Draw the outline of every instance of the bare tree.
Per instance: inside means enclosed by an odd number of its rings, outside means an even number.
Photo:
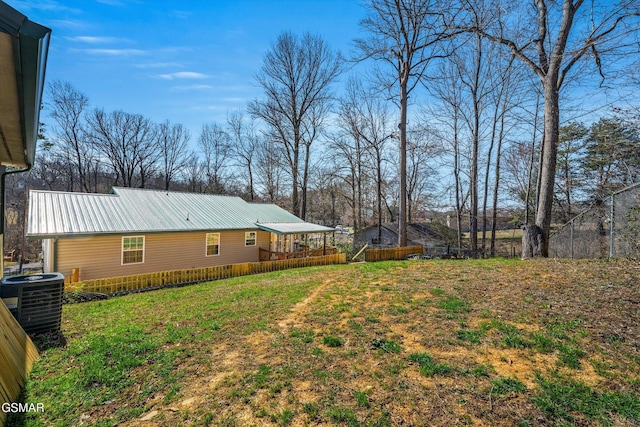
[[[340,132],[330,136],[328,149],[330,150],[333,163],[333,173],[342,183],[348,187],[348,191],[342,186],[337,186],[342,189],[342,195],[351,210],[351,218],[354,230],[358,230],[363,222],[362,217],[362,158],[363,154],[359,138],[353,138]]]
[[[486,100],[493,91],[493,79],[496,74],[493,67],[489,67],[485,59],[486,55],[484,41],[481,36],[477,35],[468,42],[469,49],[458,47],[454,55],[455,65],[458,77],[462,83],[468,96],[468,108],[461,110],[466,123],[469,130],[471,142],[470,174],[469,185],[470,204],[469,215],[471,252],[473,257],[477,257],[478,243],[479,178],[480,156],[482,134],[484,125],[483,118],[487,104]],[[492,147],[490,145],[487,158],[487,171],[490,163]],[[473,20],[480,21],[484,18],[476,13]],[[486,207],[486,192],[484,200]]]
[[[382,190],[384,179],[384,164],[387,160],[387,150],[388,142],[393,136],[390,114],[383,101],[372,90],[367,90],[356,79],[350,79],[347,88],[345,97],[341,100],[340,104],[338,124],[354,141],[355,145],[352,155],[359,156],[351,160],[359,175],[359,191],[361,192],[362,175],[360,162],[367,159],[373,173],[372,177],[376,187],[376,210],[378,233],[378,241],[381,241],[382,223],[382,205],[383,199]]]
[[[181,179],[187,190],[187,191],[201,193],[204,189],[206,184],[202,178],[205,174],[203,165],[197,152],[193,151],[187,156],[184,166],[181,171]]]
[[[275,141],[263,138],[259,140],[259,143],[256,149],[256,168],[258,176],[256,184],[262,187],[263,196],[271,203],[280,202],[282,181],[284,181],[282,169],[282,161],[279,150],[280,146]]]
[[[368,4],[369,14],[360,24],[369,34],[369,38],[356,40],[356,45],[361,54],[360,59],[370,58],[389,67],[392,71],[389,75],[379,71],[378,76],[380,83],[390,91],[397,87],[398,92],[395,97],[399,106],[399,209],[399,229],[398,246],[406,246],[407,242],[407,165],[407,114],[410,94],[424,77],[431,60],[442,55],[438,50],[440,42],[445,38],[445,24],[443,3],[438,0],[370,0]]]
[[[454,191],[455,195],[454,200],[456,218],[457,240],[457,247],[462,248],[462,219],[469,195],[468,188],[465,192],[466,185],[464,174],[466,167],[464,151],[465,151],[463,131],[464,114],[462,110],[463,102],[463,86],[455,70],[455,62],[443,62],[439,66],[437,70],[438,77],[431,86],[430,90],[434,97],[439,101],[439,105],[431,106],[420,114],[425,117],[432,117],[439,126],[438,136],[443,143],[443,151],[451,154],[451,163],[447,164],[452,169]],[[422,121],[427,122],[426,118]]]
[[[47,141],[39,141],[37,151],[36,150],[37,161],[35,162],[31,171],[31,175],[35,181],[39,182],[39,187],[48,190],[57,190],[60,179],[58,166],[52,153],[52,144]]]
[[[520,104],[520,98],[524,96],[523,91],[519,91],[521,74],[519,68],[514,67],[513,57],[507,61],[506,69],[501,75],[496,92],[493,97],[493,106],[494,110],[492,123],[491,140],[491,145],[497,145],[494,168],[495,170],[495,176],[493,189],[492,212],[490,247],[490,256],[493,257],[496,253],[496,240],[498,205],[498,196],[500,192],[503,153],[507,133],[511,130],[517,121],[512,117],[512,124],[507,123],[508,115],[513,116],[512,111],[516,105]],[[485,189],[485,199],[483,211],[483,230],[482,245],[484,251],[485,249],[485,235],[487,218],[486,207],[488,201],[489,173],[489,164],[487,166]]]
[[[53,135],[57,154],[63,157],[69,171],[70,191],[77,190],[87,192],[91,191],[89,180],[91,164],[95,157],[93,147],[88,140],[85,127],[85,114],[89,104],[88,97],[76,89],[69,82],[55,81],[50,84],[49,89],[50,115],[57,125],[53,129]],[[78,180],[77,188],[73,183],[76,176]]]
[[[309,219],[314,222],[334,226],[341,224],[341,212],[345,212],[340,202],[340,189],[339,178],[334,172],[331,164],[328,164],[323,160],[322,164],[314,164],[314,173],[311,180],[311,191],[312,197],[310,197],[308,209]]]
[[[158,125],[157,137],[158,145],[160,152],[161,172],[164,183],[164,189],[168,191],[172,182],[184,167],[187,161],[187,153],[190,134],[188,130],[181,124],[173,124],[172,126],[168,120]]]
[[[236,111],[228,115],[227,119],[227,123],[232,141],[232,156],[239,162],[241,167],[246,171],[246,186],[250,200],[254,200],[256,196],[254,182],[254,173],[256,153],[260,142],[253,122],[247,122],[241,111]]]
[[[327,44],[321,37],[306,33],[300,38],[289,32],[284,32],[278,37],[276,42],[265,55],[262,67],[255,79],[264,92],[264,97],[250,102],[248,108],[251,115],[264,121],[267,126],[267,137],[283,145],[292,183],[292,211],[304,219],[306,215],[306,200],[311,146],[318,136],[329,108],[332,97],[329,87],[341,71],[341,58]]]
[[[155,168],[159,155],[156,145],[156,129],[151,120],[140,115],[117,111],[107,113],[101,109],[95,109],[89,116],[87,120],[89,126],[90,140],[93,146],[103,157],[115,175],[116,184],[128,187],[138,186],[144,189]]]
[[[228,166],[228,160],[231,155],[231,141],[229,135],[225,132],[221,126],[216,123],[212,123],[203,125],[198,141],[198,145],[204,157],[203,162],[204,172],[207,178],[206,186],[203,192],[209,192],[217,194],[223,194],[226,190],[226,186],[230,177],[227,170]]]
[[[560,120],[560,91],[578,62],[585,57],[593,58],[600,74],[604,77],[604,69],[607,64],[601,60],[609,52],[614,50],[619,53],[633,43],[629,36],[637,32],[638,0],[625,0],[617,2],[588,3],[588,8],[583,0],[565,0],[561,1],[535,0],[532,9],[530,4],[505,0],[501,6],[493,7],[499,11],[505,10],[512,13],[499,16],[499,25],[490,26],[472,25],[470,29],[490,40],[505,46],[539,78],[544,96],[544,133],[541,159],[540,184],[535,224],[528,226],[523,235],[523,256],[548,256],[548,238],[551,222]],[[516,25],[506,25],[507,21],[511,22],[521,16],[524,20]],[[511,34],[504,31],[507,27],[515,28]],[[474,6],[468,1],[468,6]]]
[[[420,126],[419,128],[409,129],[409,136],[407,145],[407,218],[409,223],[413,222],[421,202],[426,198],[430,179],[433,179],[438,175],[432,160],[440,155],[440,150],[437,143],[433,139],[434,132],[426,126]]]

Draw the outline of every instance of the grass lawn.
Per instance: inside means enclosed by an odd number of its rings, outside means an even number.
[[[299,269],[119,297],[104,301],[65,305],[63,313],[63,339],[38,340],[44,357],[35,364],[22,401],[44,403],[46,412],[12,419],[11,425],[38,426],[191,426],[336,425],[359,426],[425,425],[444,426],[480,425],[493,426],[631,426],[640,424],[640,265],[631,262],[482,260],[447,261],[432,260],[359,264]]]

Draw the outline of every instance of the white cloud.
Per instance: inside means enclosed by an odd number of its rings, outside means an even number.
[[[145,55],[147,52],[143,50],[135,49],[70,49],[71,52],[83,53],[91,55],[98,55],[116,57],[134,56]]]
[[[226,103],[236,104],[240,103],[244,103],[248,100],[246,98],[242,97],[225,97],[220,100]]]
[[[83,30],[92,26],[88,23],[83,21],[75,20],[53,20],[47,23],[53,28],[63,28],[75,30]]]
[[[126,2],[125,1],[117,0],[96,0],[97,3],[105,4],[106,5],[118,7],[122,7],[126,6]]]
[[[130,40],[121,38],[113,37],[88,36],[87,36],[77,36],[73,37],[67,37],[67,40],[74,41],[91,44],[102,44],[122,42],[130,42]]]
[[[186,71],[178,72],[158,75],[159,78],[167,80],[182,79],[202,79],[210,77],[205,74],[196,72]]]
[[[65,5],[58,1],[52,0],[41,0],[38,2],[29,1],[13,0],[11,5],[18,10],[23,11],[39,10],[47,12],[55,12],[72,13],[77,14],[82,12],[82,10],[70,7]]]
[[[154,68],[180,68],[184,67],[184,65],[180,63],[176,62],[152,62],[148,63],[141,63],[133,65],[137,68],[147,69]]]
[[[198,84],[192,84],[194,85],[179,86],[173,87],[172,90],[182,91],[189,90],[210,90],[214,89],[214,87],[210,85]]]
[[[179,19],[191,19],[195,13],[186,11],[179,10],[175,10],[171,12],[173,16]]]

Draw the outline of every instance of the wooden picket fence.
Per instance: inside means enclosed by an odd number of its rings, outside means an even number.
[[[72,292],[76,291],[114,294],[151,289],[175,285],[179,285],[216,280],[247,275],[263,273],[295,268],[346,263],[346,254],[335,254],[331,255],[259,262],[224,265],[200,268],[159,272],[110,278],[86,280],[81,282],[65,284],[65,292]]]
[[[4,303],[0,302],[0,405],[13,402],[19,397],[21,390],[34,363],[39,357],[38,351],[31,340],[10,312]],[[0,409],[0,425],[5,425],[6,417],[6,413]]]
[[[409,246],[407,247],[399,247],[380,249],[367,249],[365,252],[365,259],[367,262],[371,262],[389,260],[402,260],[411,255],[423,255],[423,246]]]

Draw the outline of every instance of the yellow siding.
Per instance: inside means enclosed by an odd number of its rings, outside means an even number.
[[[94,236],[78,238],[60,238],[56,244],[55,254],[56,270],[69,277],[73,268],[80,268],[80,281],[101,278],[132,275],[162,271],[188,269],[212,266],[259,261],[259,247],[268,248],[269,233],[258,231],[257,246],[245,247],[245,231],[220,231],[220,255],[206,256],[206,232],[142,234],[131,234],[126,236],[145,235],[144,263],[121,265],[121,255],[122,235],[106,236]]]

